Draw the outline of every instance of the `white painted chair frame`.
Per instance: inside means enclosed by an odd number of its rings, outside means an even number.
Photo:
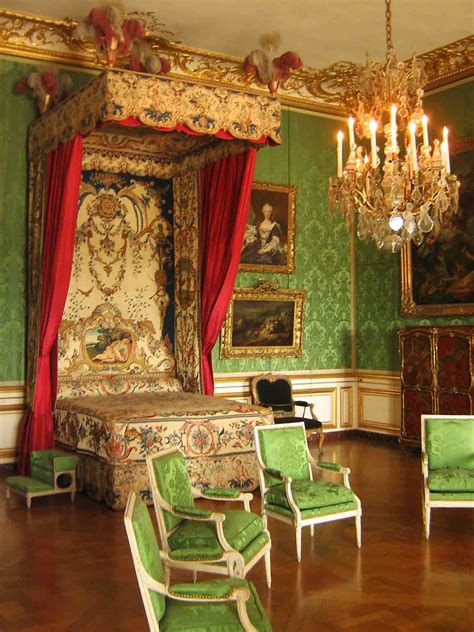
[[[357,508],[353,510],[306,519],[301,518],[301,512],[294,501],[291,488],[292,477],[283,477],[288,502],[294,515],[293,519],[271,510],[266,509],[264,499],[266,493],[270,488],[266,486],[264,474],[267,469],[261,458],[259,433],[264,432],[269,432],[286,428],[293,429],[300,426],[305,433],[304,423],[297,422],[286,424],[279,424],[263,426],[255,426],[254,431],[261,492],[261,507],[262,515],[282,521],[295,527],[297,561],[301,562],[301,553],[302,529],[309,525],[312,538],[314,534],[314,525],[349,518],[355,518],[357,546],[361,548],[361,521],[362,511],[360,499],[354,494]],[[319,466],[310,453],[306,442],[308,461],[308,468],[310,479],[313,480],[312,465],[318,469],[328,471],[327,469]],[[349,481],[350,468],[341,466],[339,471],[331,470],[342,475],[345,487],[351,489]]]
[[[160,628],[150,597],[149,591],[152,590],[163,595],[167,598],[186,602],[209,603],[214,603],[226,601],[236,602],[239,618],[245,632],[258,632],[249,619],[247,612],[246,603],[250,596],[250,592],[246,589],[234,589],[227,597],[217,597],[213,598],[196,596],[196,597],[180,595],[169,591],[169,570],[167,571],[165,561],[166,584],[161,583],[148,574],[141,561],[132,521],[136,498],[135,492],[131,492],[128,499],[124,516],[125,525],[139,587],[150,631],[159,632]]]
[[[191,519],[215,523],[217,539],[223,549],[222,557],[208,562],[175,560],[170,555],[170,550],[168,538],[178,527],[168,530],[161,509],[179,518],[183,517],[175,512],[172,507],[161,495],[156,484],[153,466],[153,461],[173,452],[180,452],[179,448],[173,447],[148,456],[147,461],[148,474],[161,540],[161,554],[168,567],[173,567],[192,570],[195,579],[197,571],[221,574],[244,579],[248,573],[263,556],[265,561],[266,581],[269,589],[271,585],[271,536],[267,528],[263,531],[268,535],[269,541],[247,564],[241,553],[232,547],[225,538],[223,527],[225,519],[225,514],[220,512],[212,512],[209,518],[193,518]],[[237,498],[213,498],[203,495],[199,490],[192,488],[193,498],[203,498],[228,502],[243,502],[245,510],[250,512],[250,502],[254,496],[250,493],[241,493]]]
[[[440,419],[441,420],[449,419],[451,417],[461,417],[470,419],[474,419],[474,416],[466,415],[457,416],[443,415],[421,415],[421,439],[422,461],[423,486],[422,501],[422,512],[425,537],[428,541],[430,534],[431,508],[474,508],[474,501],[468,500],[431,500],[428,485],[429,468],[428,467],[428,459],[426,451],[426,420]]]

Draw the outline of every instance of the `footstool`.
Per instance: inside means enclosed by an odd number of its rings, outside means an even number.
[[[32,451],[30,456],[31,476],[11,476],[6,478],[7,492],[7,498],[11,497],[10,492],[16,493],[26,498],[27,507],[30,508],[32,498],[42,496],[66,493],[70,493],[71,501],[74,502],[76,487],[76,468],[78,457],[66,452],[58,450],[43,450],[41,451]]]

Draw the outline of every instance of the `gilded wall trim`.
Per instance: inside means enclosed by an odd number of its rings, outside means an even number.
[[[339,404],[341,413],[341,428],[351,428],[353,425],[353,390],[352,385],[348,387],[340,387],[340,400]],[[344,401],[347,397],[347,407],[348,411],[347,420],[343,420]]]
[[[94,47],[89,43],[73,39],[76,22],[70,19],[56,20],[2,9],[0,13],[0,53],[91,68],[103,68],[103,64],[99,62]],[[267,94],[268,91],[255,82],[253,75],[245,75],[242,71],[242,58],[235,57],[185,46],[181,44],[150,35],[153,48],[167,56],[171,64],[170,77],[205,83],[212,85]],[[354,73],[354,62],[340,61],[326,68],[318,70],[309,68],[294,72],[279,91],[279,98],[283,104],[333,114],[343,114],[343,108],[339,102],[339,93],[349,84]],[[419,55],[418,59],[424,63],[428,79],[427,90],[451,83],[472,74],[474,69],[474,36],[470,36]]]
[[[0,448],[0,460],[7,459],[14,461],[18,456],[18,452],[16,448]]]

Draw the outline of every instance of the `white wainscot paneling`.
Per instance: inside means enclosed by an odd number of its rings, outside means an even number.
[[[18,431],[20,423],[24,410],[24,385],[19,383],[4,382],[0,384],[0,464],[14,462],[16,459],[16,450]]]
[[[372,386],[359,386],[359,426],[361,429],[376,430],[398,434],[400,432],[401,414],[401,398],[400,391],[394,389],[392,384],[392,388],[388,389]]]

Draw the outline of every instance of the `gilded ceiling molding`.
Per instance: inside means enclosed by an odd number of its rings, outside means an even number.
[[[77,23],[71,19],[56,20],[0,9],[0,53],[91,68],[104,68],[104,63],[99,60],[93,44],[72,38]],[[243,59],[188,47],[181,44],[150,35],[153,49],[166,54],[171,64],[170,77],[255,92],[268,95],[268,91],[255,82],[253,75],[244,75],[242,68]],[[344,111],[338,96],[351,85],[356,63],[341,61],[321,70],[308,68],[294,72],[279,90],[278,95],[283,104],[322,112],[342,115]],[[474,68],[474,36],[470,36],[444,46],[419,55],[418,59],[424,63],[428,81],[425,91],[448,84],[473,74]]]

